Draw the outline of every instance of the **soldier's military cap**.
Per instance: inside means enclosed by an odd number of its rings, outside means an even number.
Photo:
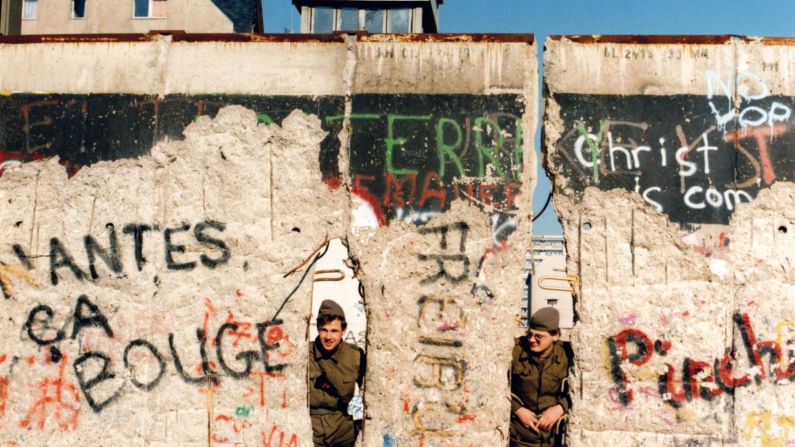
[[[540,330],[549,332],[559,330],[559,321],[560,319],[558,310],[552,307],[546,307],[538,310],[532,315],[529,324],[530,328],[536,330]]]
[[[327,299],[322,302],[318,312],[318,316],[323,315],[338,316],[344,319],[345,315],[343,310],[341,306],[334,301]]]

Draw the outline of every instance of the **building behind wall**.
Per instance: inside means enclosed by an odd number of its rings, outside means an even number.
[[[558,309],[561,316],[560,325],[562,329],[571,329],[573,325],[573,305],[572,284],[566,273],[566,254],[563,236],[542,236],[533,236],[531,247],[526,250],[525,271],[527,281],[522,302],[522,324],[527,327],[529,316],[540,308],[550,306]]]
[[[21,2],[17,0],[0,0],[0,34],[5,35],[17,35],[20,33],[21,13]]]
[[[301,15],[301,33],[330,33],[336,31],[346,31],[350,32],[363,31],[374,33],[438,33],[438,7],[444,0],[395,0],[389,1],[355,0],[326,1],[322,0],[292,0]]]
[[[21,3],[21,23],[18,33],[23,35],[38,34],[98,34],[121,33],[144,33],[154,30],[177,30],[189,33],[215,33],[252,32],[260,30],[259,10],[256,0],[248,0],[235,2],[216,0],[1,0],[4,4],[8,1]]]

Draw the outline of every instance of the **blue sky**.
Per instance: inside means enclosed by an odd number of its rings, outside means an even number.
[[[535,33],[541,53],[546,35],[565,34],[723,34],[787,37],[795,37],[795,0],[576,0],[446,0],[440,8],[440,33]],[[290,0],[262,0],[265,19],[265,30],[270,33],[297,32],[300,27],[300,18]],[[561,229],[551,207],[534,225],[534,234],[561,234]],[[543,172],[539,172],[539,183],[533,198],[534,208],[539,211],[550,191],[550,185]]]

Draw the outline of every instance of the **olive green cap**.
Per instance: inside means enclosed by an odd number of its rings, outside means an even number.
[[[529,327],[534,330],[540,330],[549,332],[559,330],[559,322],[560,318],[558,310],[552,307],[546,307],[538,310],[532,315],[529,323]]]
[[[345,315],[343,310],[341,306],[334,301],[327,299],[322,302],[318,312],[318,316],[323,315],[338,316],[344,319]]]

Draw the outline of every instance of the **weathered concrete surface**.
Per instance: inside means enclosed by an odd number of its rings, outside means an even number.
[[[439,148],[449,144],[464,147],[463,137],[456,145],[456,130],[463,136],[474,123],[476,131],[471,134],[478,163],[466,152],[461,152],[462,171],[442,155],[422,166],[397,151],[391,174],[401,180],[399,169],[417,169],[426,189],[434,175],[457,171],[452,193],[441,200],[454,201],[446,213],[436,216],[423,226],[393,225],[369,238],[353,237],[351,250],[361,258],[368,315],[368,366],[366,396],[368,415],[365,446],[398,445],[453,446],[502,445],[507,441],[508,388],[494,389],[507,376],[513,337],[516,333],[522,282],[523,247],[527,246],[532,211],[528,197],[535,170],[530,138],[522,138],[522,129],[535,129],[535,115],[524,105],[536,102],[536,64],[532,45],[490,43],[460,46],[452,42],[436,46],[417,46],[406,43],[377,42],[358,48],[353,90],[354,105],[377,93],[460,91],[517,96],[486,113],[467,113],[466,104],[453,101],[443,107],[447,121],[427,116],[436,128],[435,141],[424,143]],[[501,220],[497,213],[511,208],[510,185],[515,182],[523,185],[510,222]],[[500,226],[510,223],[518,228],[507,241],[501,243]],[[382,101],[383,107],[397,111],[402,104]],[[375,82],[390,72],[395,84]],[[517,116],[511,109],[525,110]],[[517,157],[517,149],[526,156]]]
[[[184,141],[158,144],[146,158],[97,163],[68,178],[56,159],[25,165],[2,176],[2,226],[10,228],[4,237],[4,253],[17,243],[29,258],[31,270],[22,269],[23,282],[11,276],[4,329],[10,331],[2,346],[6,389],[4,439],[14,440],[24,432],[24,442],[39,445],[97,444],[138,445],[179,442],[188,445],[207,445],[208,428],[212,439],[254,445],[271,428],[306,439],[310,436],[304,381],[285,379],[303,375],[306,354],[305,321],[311,290],[304,286],[276,317],[276,313],[294,286],[297,278],[282,275],[309,255],[326,236],[344,234],[342,196],[330,193],[320,180],[315,149],[324,135],[318,123],[297,112],[286,119],[282,128],[258,126],[255,113],[239,107],[223,109],[213,121],[204,117],[186,129]],[[268,364],[279,372],[265,377],[261,349],[278,341],[283,345],[275,353],[268,353]],[[257,430],[234,430],[247,420],[239,419],[241,411],[260,423]],[[262,329],[265,343],[258,342],[256,324],[276,319],[281,323]],[[142,229],[141,256],[137,258],[133,229]],[[253,392],[259,380],[268,385],[263,394]],[[206,352],[207,369],[203,375],[201,350]],[[319,200],[311,209],[297,204]],[[96,241],[99,249],[87,249],[89,241]],[[290,141],[289,157],[284,149],[283,141]],[[208,341],[196,339],[200,329]],[[287,172],[301,172],[301,176],[285,176]]]
[[[664,446],[782,446],[793,442],[793,362],[792,251],[793,245],[791,127],[792,115],[791,42],[733,38],[653,38],[646,44],[631,43],[631,38],[562,38],[547,41],[545,60],[547,89],[545,122],[547,167],[554,177],[556,205],[563,224],[569,256],[568,273],[582,277],[577,307],[580,320],[573,333],[577,369],[569,445]]]
[[[4,293],[0,351],[0,442],[22,445],[230,445],[294,447],[311,445],[305,378],[313,259],[329,238],[346,238],[353,257],[359,261],[368,316],[365,445],[499,445],[506,442],[509,409],[507,372],[512,339],[518,332],[524,246],[529,242],[535,162],[527,129],[535,128],[536,77],[535,46],[526,40],[478,42],[466,39],[432,42],[357,42],[355,38],[325,43],[267,42],[172,42],[166,37],[144,42],[0,44],[0,59],[20,62],[16,68],[0,67],[0,168],[0,279]],[[36,70],[50,63],[49,54],[66,62],[59,73]],[[427,80],[433,88],[417,88],[417,79]]]

